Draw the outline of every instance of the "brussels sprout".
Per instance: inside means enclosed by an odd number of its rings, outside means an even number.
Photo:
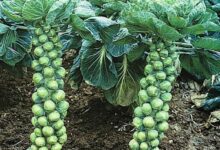
[[[136,140],[132,139],[129,143],[129,146],[131,150],[139,150],[139,144]]]
[[[159,134],[159,138],[161,141],[164,137],[165,139],[165,136],[163,132]]]
[[[168,130],[169,128],[169,124],[165,121],[163,122],[158,124],[158,128],[160,132],[164,132]]]
[[[37,60],[33,60],[31,65],[32,69],[34,69],[36,71],[41,71],[42,69],[42,67]]]
[[[52,77],[53,77],[54,73],[54,69],[51,67],[45,67],[43,71],[44,76],[49,78]]]
[[[146,117],[143,119],[143,125],[147,128],[153,128],[155,126],[155,122],[153,118],[150,116]]]
[[[34,50],[34,54],[39,57],[42,57],[44,54],[44,50],[39,46],[40,47],[36,47]]]
[[[32,37],[32,43],[34,46],[38,46],[39,44],[38,38],[34,37],[33,39]]]
[[[140,80],[140,84],[142,88],[144,88],[149,84],[147,83],[145,78],[143,78]]]
[[[30,136],[30,141],[33,143],[35,143],[35,141],[37,137],[35,133],[31,133]]]
[[[64,125],[64,124],[63,120],[59,120],[52,125],[55,130],[57,130],[61,129]]]
[[[152,141],[151,140],[150,144],[152,147],[156,147],[159,146],[160,143],[158,139],[156,139]]]
[[[63,134],[63,135],[59,137],[59,142],[60,144],[64,144],[67,140],[67,134]]]
[[[154,86],[149,86],[147,89],[147,95],[151,96],[149,97],[154,97],[158,96],[159,92],[158,88]]]
[[[154,75],[149,75],[146,77],[146,81],[147,83],[152,85],[156,83],[156,77],[155,79]]]
[[[163,111],[167,111],[168,113],[169,109],[169,104],[167,103],[166,102],[162,108]]]
[[[54,112],[51,112],[48,116],[49,121],[54,122],[59,120],[60,118],[60,113],[56,111],[52,111]]]
[[[64,78],[66,74],[66,70],[62,67],[61,67],[56,71],[56,75],[61,78]]]
[[[50,51],[48,54],[48,57],[51,59],[56,59],[58,56],[58,52],[54,51]]]
[[[167,121],[169,117],[169,116],[168,112],[164,111],[159,111],[161,112],[157,112],[155,118],[157,119],[155,120],[159,122],[159,121],[163,122],[161,121]]]
[[[138,136],[138,139],[142,142],[144,142],[146,139],[147,138],[145,132],[141,131],[142,132],[139,132],[137,136]]]
[[[159,134],[157,130],[149,130],[147,133],[147,135],[148,139],[152,140],[157,138]]]
[[[47,145],[46,144],[45,138],[41,137],[37,137],[35,141],[35,144],[40,147]]]
[[[156,70],[163,70],[163,63],[160,61],[155,61],[153,64],[153,68]]]
[[[55,43],[55,46],[59,48],[62,48],[63,46],[63,44],[62,43],[58,41],[59,42]]]
[[[43,44],[43,49],[47,51],[51,51],[54,47],[54,44],[51,42],[45,42],[47,43]]]
[[[44,99],[48,97],[49,95],[49,93],[47,89],[43,87],[41,87],[37,89],[37,93],[39,97]]]
[[[153,51],[149,53],[149,58],[154,61],[160,60],[160,57],[157,51]]]
[[[34,92],[32,95],[32,99],[35,104],[40,104],[42,102],[40,98],[37,93],[38,92]]]
[[[162,71],[158,71],[160,72],[157,72],[155,76],[156,76],[156,79],[161,80],[165,80],[166,78],[166,73]]]
[[[45,110],[50,112],[55,110],[56,109],[56,105],[52,100],[48,100],[44,102],[44,108]]]
[[[51,150],[62,150],[62,145],[58,143],[57,143],[51,147]]]
[[[164,49],[165,46],[163,42],[159,42],[157,45],[157,48],[162,49]]]
[[[49,80],[46,84],[49,89],[52,90],[57,90],[58,89],[58,85],[57,81],[53,80]]]
[[[135,131],[133,134],[133,139],[138,140],[138,131]]]
[[[66,101],[62,101],[58,103],[57,106],[58,107],[57,110],[62,113],[67,111],[69,107],[69,103]]]
[[[145,75],[151,74],[153,71],[153,66],[149,64],[145,66],[144,71]]]
[[[56,135],[59,137],[66,133],[66,127],[64,126],[56,132]]]
[[[59,40],[60,40],[58,36],[53,37],[51,40],[54,44],[55,43],[59,42]]]
[[[150,50],[153,51],[155,51],[157,48],[155,44],[151,44],[150,46]]]
[[[30,150],[38,150],[37,146],[33,145],[31,145]]]
[[[32,112],[35,114],[33,115],[40,116],[44,115],[44,111],[42,107],[40,105],[36,104],[32,106]]]
[[[166,57],[168,58],[163,59],[163,63],[164,67],[167,67],[173,65],[173,61],[171,57]]]
[[[139,100],[142,102],[147,102],[149,98],[147,93],[146,90],[140,90],[138,94]]]
[[[62,89],[64,88],[64,84],[65,84],[63,79],[57,79],[58,85],[59,88]]]
[[[52,98],[55,102],[59,102],[65,99],[65,92],[62,90],[57,90],[54,94],[53,92]]]
[[[172,94],[170,93],[164,93],[163,94],[162,93],[160,97],[164,102],[168,102],[171,101],[172,97]]]
[[[43,34],[39,36],[39,40],[42,44],[43,43],[47,42],[48,38],[47,35]]]
[[[35,127],[39,124],[38,123],[37,119],[38,121],[37,117],[32,117],[31,121],[33,126]]]
[[[170,67],[165,68],[165,71],[167,75],[172,75],[176,74],[176,68],[174,66],[170,66]]]
[[[149,148],[147,143],[146,142],[142,142],[140,145],[140,150],[148,150],[148,148]]]
[[[170,92],[172,88],[172,86],[170,82],[168,81],[165,81],[161,82],[159,86],[160,86],[160,90]]]
[[[57,136],[51,135],[53,136],[47,137],[47,143],[51,145],[52,145],[56,144],[58,140]]]
[[[39,36],[42,34],[43,34],[43,30],[40,28],[36,28],[35,30],[35,34]]]
[[[38,85],[42,83],[43,81],[43,75],[40,73],[35,73],[33,76],[33,81],[35,85]]]
[[[143,125],[142,120],[142,119],[138,117],[134,117],[136,118],[133,118],[133,125],[137,128],[139,128]]]
[[[37,137],[41,137],[42,136],[42,132],[40,128],[36,128],[35,127],[34,132]]]
[[[176,79],[175,75],[171,75],[167,77],[167,80],[171,82],[172,84]]]
[[[49,32],[51,28],[51,26],[49,25],[43,25],[43,29],[45,32]]]
[[[168,57],[169,53],[168,50],[164,49],[165,50],[161,50],[159,53],[161,58],[162,57],[164,58]]]
[[[177,60],[178,56],[178,54],[177,53],[173,53],[170,57],[171,57],[173,61]]]
[[[44,126],[43,127],[48,125],[48,122],[46,117],[44,116],[42,116],[38,118],[38,123],[40,126]]]
[[[136,117],[143,117],[144,113],[143,115],[142,108],[140,107],[141,106],[137,107],[134,109],[134,113]]]
[[[42,57],[40,57],[39,60],[39,64],[46,66],[48,66],[50,62],[49,58],[44,56]]]
[[[53,29],[51,29],[48,34],[49,37],[54,37],[56,35],[56,31]]]
[[[162,100],[158,98],[154,98],[151,102],[151,105],[153,109],[160,110],[163,106],[163,101]]]
[[[52,62],[53,67],[57,68],[61,67],[62,63],[62,58],[58,58],[53,61]]]
[[[46,127],[43,127],[42,131],[44,136],[49,137],[53,135],[54,133],[54,129],[53,128],[49,126],[44,126]]]
[[[152,109],[150,104],[146,103],[144,104],[143,104],[142,108],[142,112],[146,115],[150,115],[152,113]]]
[[[169,52],[173,53],[176,52],[176,48],[177,50],[176,46],[171,46],[169,50]]]
[[[44,147],[39,148],[39,150],[48,150],[48,148],[44,146]]]

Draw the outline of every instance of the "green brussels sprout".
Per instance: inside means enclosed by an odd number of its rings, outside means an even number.
[[[143,78],[140,80],[140,84],[142,88],[145,88],[148,84],[145,78]]]
[[[59,137],[59,142],[60,144],[64,144],[67,140],[67,134],[63,134],[63,135]]]
[[[39,150],[48,150],[48,148],[44,146],[44,147],[39,148]]]
[[[131,150],[139,150],[139,143],[134,139],[133,139],[129,142],[129,146]]]
[[[150,142],[150,145],[153,147],[158,147],[160,143],[158,139],[154,139],[154,140]]]
[[[153,71],[153,66],[149,64],[145,66],[144,71],[145,75],[151,74]]]
[[[55,45],[51,42],[47,42],[43,44],[43,49],[47,51],[49,51],[53,50],[54,46]]]
[[[37,137],[41,137],[42,136],[42,132],[40,128],[36,128],[35,127],[34,132]]]
[[[34,73],[33,77],[33,81],[35,85],[38,85],[42,83],[43,81],[43,75],[40,73]]]
[[[165,139],[165,136],[163,132],[159,134],[159,138],[161,141],[164,137]]]
[[[54,133],[54,129],[53,128],[49,126],[45,126],[44,128],[43,126],[42,132],[44,136],[49,137],[53,135]]]
[[[44,54],[44,50],[39,46],[40,47],[36,47],[34,50],[34,55],[36,55],[38,57],[42,57]]]
[[[51,145],[53,145],[57,143],[58,141],[58,140],[57,136],[53,135],[49,137],[47,137],[47,143]]]
[[[164,49],[165,46],[163,42],[159,42],[157,45],[157,48],[160,49]]]
[[[62,63],[62,58],[58,58],[52,61],[52,65],[54,68],[58,68],[61,67]]]
[[[158,52],[157,51],[153,51],[149,53],[149,58],[154,61],[156,61],[160,60],[160,57]]]
[[[155,44],[151,44],[150,46],[150,50],[153,51],[155,51],[157,48]]]
[[[164,67],[167,67],[173,65],[173,61],[171,57],[168,57],[162,60],[163,62]]]
[[[38,150],[37,146],[33,145],[31,145],[30,150]]]
[[[56,75],[61,78],[64,78],[66,74],[66,70],[62,67],[61,67],[56,71]]]
[[[44,102],[44,109],[49,112],[51,112],[55,110],[56,109],[56,105],[52,100],[48,100]]]
[[[140,107],[141,106],[137,107],[134,109],[134,113],[136,117],[143,117],[144,113],[143,115],[142,108]]]
[[[34,37],[33,39],[32,37],[32,43],[34,46],[38,46],[39,44],[38,38]]]
[[[39,120],[37,120],[39,125],[43,127],[48,125],[48,122],[46,117],[44,116],[42,116],[37,119]]]
[[[149,98],[149,97],[146,90],[140,90],[138,94],[139,100],[142,102],[147,102]]]
[[[163,122],[158,124],[158,128],[160,132],[164,132],[168,130],[169,128],[169,124],[165,121]]]
[[[169,50],[169,52],[173,53],[176,52],[176,48],[177,50],[176,46],[171,46]]]
[[[170,82],[168,81],[165,81],[161,82],[159,86],[160,88],[160,90],[170,92],[172,88],[172,86]]]
[[[152,113],[152,109],[150,104],[146,103],[144,104],[143,104],[142,108],[141,108],[143,113],[146,115],[150,115]]]
[[[138,117],[134,117],[136,118],[133,118],[133,123],[132,121],[133,125],[137,128],[140,128],[143,124],[142,119]]]
[[[51,147],[51,150],[62,150],[62,145],[58,143],[57,143]]]
[[[175,75],[171,75],[167,77],[167,80],[171,82],[172,84],[176,79]]]
[[[153,63],[153,68],[156,70],[160,70],[158,71],[163,70],[163,63],[160,61],[156,61]]]
[[[138,140],[138,131],[135,131],[133,134],[133,139]]]
[[[62,113],[67,111],[69,107],[69,103],[66,101],[62,101],[58,103],[57,106],[57,110]]]
[[[148,116],[144,118],[143,121],[143,125],[147,128],[153,128],[155,126],[155,122],[153,118],[150,116]]]
[[[60,118],[60,113],[56,111],[52,111],[54,112],[51,112],[48,116],[49,121],[54,122],[59,120]]]
[[[64,84],[65,84],[63,79],[57,79],[58,85],[59,88],[62,89],[64,88]]]
[[[37,92],[34,92],[32,95],[32,99],[35,104],[39,104],[43,102],[42,101],[38,95]]]
[[[56,34],[56,30],[52,29],[51,29],[48,34],[49,37],[54,37]]]
[[[170,67],[165,68],[165,71],[167,75],[172,75],[176,74],[176,68],[174,66],[170,66]]]
[[[148,148],[149,148],[147,143],[146,142],[142,142],[140,145],[140,150],[148,150]]]
[[[169,54],[168,50],[164,49],[159,52],[160,57],[166,58],[166,56],[167,58]]]
[[[47,35],[43,34],[39,36],[39,40],[42,44],[43,43],[47,42],[48,38]]]
[[[168,112],[170,107],[169,106],[168,102],[167,104],[166,102],[162,108],[163,111],[167,111]]]
[[[37,137],[35,133],[31,133],[30,135],[30,139],[31,143],[34,143]]]
[[[152,85],[156,83],[157,80],[156,79],[154,76],[155,75],[149,75],[146,77],[146,81],[147,83]]]
[[[63,46],[63,45],[59,40],[56,44],[55,42],[55,46],[59,48],[62,48]]]
[[[37,60],[33,60],[31,65],[32,69],[34,69],[36,71],[41,71],[42,69],[42,67]]]
[[[48,78],[53,77],[54,73],[54,69],[51,67],[45,67],[43,71],[44,76]]]
[[[177,60],[178,56],[178,54],[176,53],[175,53],[171,54],[170,58],[171,57],[173,61]]]
[[[41,137],[37,137],[35,141],[36,146],[37,146],[41,147],[46,145],[46,143],[45,138]]]
[[[160,72],[157,72],[155,76],[156,76],[156,79],[161,80],[165,80],[166,78],[166,73],[162,71],[158,71]]]
[[[56,80],[49,80],[46,84],[48,89],[53,90],[57,90],[58,88],[58,84]]]
[[[147,95],[151,96],[149,97],[154,97],[158,96],[159,92],[158,88],[154,86],[149,86],[147,89]]]
[[[160,110],[163,106],[163,101],[162,100],[158,98],[154,98],[151,102],[151,105],[153,109]]]
[[[43,87],[41,87],[37,89],[37,93],[39,97],[44,99],[48,97],[49,95],[49,93],[47,89]]]
[[[62,90],[57,90],[56,92],[52,94],[52,100],[56,101],[54,102],[59,102],[65,99],[65,92]]]
[[[48,57],[51,59],[56,59],[58,56],[58,52],[54,51],[50,51],[48,54]]]
[[[34,127],[36,127],[38,124],[37,117],[32,117],[31,122]]]
[[[142,132],[139,132],[137,136],[138,136],[138,140],[142,142],[146,141],[146,137],[147,139],[145,132],[141,131]]]
[[[39,116],[43,116],[44,115],[44,111],[42,107],[38,104],[36,104],[32,106],[32,113],[33,111],[34,115]]]
[[[66,127],[64,126],[56,132],[56,135],[59,137],[66,133]]]
[[[64,125],[64,124],[63,120],[59,120],[56,122],[52,124],[54,125],[52,125],[55,130],[57,130],[61,129]]]
[[[44,25],[43,23],[43,29],[45,32],[49,32],[51,30],[51,26],[49,25]]]
[[[164,102],[168,102],[171,101],[172,97],[172,94],[170,93],[164,93],[163,94],[162,93],[160,97]]]
[[[54,43],[60,42],[58,41],[60,40],[58,36],[54,36],[55,37],[52,37],[51,41]]]
[[[157,138],[159,135],[158,131],[153,129],[154,130],[150,130],[147,132],[147,136],[149,140],[153,140]]]
[[[164,111],[161,111],[157,112],[155,117],[156,119],[156,121],[161,122],[159,121],[163,122],[161,121],[167,121],[169,117],[169,116],[168,112]]]
[[[40,57],[39,60],[39,64],[46,66],[48,66],[50,62],[49,58],[44,56],[42,57]]]
[[[36,28],[35,30],[35,34],[39,36],[42,34],[43,34],[43,30],[40,28]]]

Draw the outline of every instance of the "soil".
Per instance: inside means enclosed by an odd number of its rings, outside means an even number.
[[[131,123],[132,117],[131,108],[125,107],[116,107],[112,106],[106,102],[101,92],[101,91],[84,84],[76,91],[72,89],[67,85],[66,90],[71,107],[70,107],[68,115],[66,119],[66,124],[68,131],[68,141],[63,149],[66,150],[126,150],[128,149],[127,145],[132,136],[133,130]],[[170,120],[169,119],[170,128],[166,135],[168,136],[163,141],[161,145],[161,150],[220,150],[220,124],[215,124],[208,127],[205,126],[209,116],[208,112],[201,111],[195,108],[191,102],[188,89],[184,89],[179,82],[175,87],[173,91],[174,97],[171,103]],[[26,150],[30,144],[29,141],[29,135],[33,129],[30,120],[32,116],[31,109],[32,104],[31,95],[34,89],[33,85],[31,82],[31,73],[26,75],[24,78],[15,78],[14,75],[0,69],[0,107],[0,133],[0,150]]]

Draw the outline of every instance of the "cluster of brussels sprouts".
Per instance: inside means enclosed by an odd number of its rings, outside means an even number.
[[[36,87],[36,91],[32,94],[32,99],[34,103],[32,110],[34,116],[32,119],[32,123],[35,128],[33,133],[29,136],[32,144],[30,148],[32,150],[49,150],[47,149],[56,150],[61,150],[63,145],[67,140],[66,128],[64,125],[64,119],[67,114],[67,110],[69,107],[69,103],[65,99],[65,92],[63,91],[64,87],[64,82],[63,78],[65,77],[66,73],[65,69],[62,66],[61,50],[62,46],[59,37],[57,33],[58,28],[52,27],[43,23],[36,27],[33,38],[32,43],[34,47],[34,53],[35,59],[32,63],[32,67],[35,71],[33,77],[33,81]]]
[[[172,97],[171,93],[172,85],[176,78],[176,69],[173,62],[177,59],[178,55],[177,55],[175,46],[168,42],[157,42],[159,43],[153,42],[155,43],[150,45],[150,51],[146,61],[148,61],[144,71],[146,76],[140,80],[141,89],[138,96],[139,96],[140,106],[136,107],[134,111],[135,116],[133,120],[133,125],[135,126],[136,130],[134,134],[132,139],[129,144],[130,149],[135,150],[158,150],[159,143],[164,136],[164,132],[168,130],[169,126],[167,121],[169,117],[168,110],[169,112],[169,102],[171,101]]]

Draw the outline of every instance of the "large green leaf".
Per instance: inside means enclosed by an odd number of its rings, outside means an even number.
[[[215,50],[220,51],[220,39],[213,38],[207,37],[203,37],[205,38],[200,38],[194,41],[193,40],[193,44],[195,47],[208,49],[211,50]]]
[[[95,9],[90,2],[86,1],[79,1],[81,2],[77,2],[76,7],[74,11],[75,14],[80,17],[83,18],[95,17],[96,15],[96,11]]]
[[[5,33],[9,30],[9,26],[8,26],[4,24],[0,23],[0,34],[4,34]]]
[[[28,21],[34,21],[39,20],[45,17],[47,14],[50,8],[53,4],[56,1],[54,0],[26,0],[26,1],[23,6],[22,13],[23,18]]]
[[[117,72],[113,61],[111,55],[109,55],[107,51],[103,46],[102,48],[90,47],[82,54],[81,61],[81,68],[80,68],[84,79],[87,83],[94,86],[99,87],[105,90],[112,88],[116,83],[117,81]]]

